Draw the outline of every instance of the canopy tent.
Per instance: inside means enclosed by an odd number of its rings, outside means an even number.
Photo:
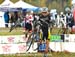
[[[39,8],[37,7],[36,7],[25,2],[21,0],[20,0],[14,4],[15,3],[13,3],[9,0],[5,0],[0,6],[0,11],[6,12],[9,11],[16,11],[28,9],[33,10],[37,10]]]
[[[4,15],[4,12],[0,12],[0,28],[3,27],[5,27]]]
[[[10,0],[5,0],[1,5],[1,7],[13,7],[14,6],[14,2],[13,4]]]
[[[8,18],[4,16],[8,15],[7,14],[5,15],[6,12],[12,11],[16,11],[18,9],[13,8],[14,6],[14,2],[13,4],[10,0],[6,0],[1,4],[0,5],[0,17],[1,15],[0,20],[0,25],[1,23],[0,27],[5,27],[6,20],[8,20]]]
[[[13,7],[15,6],[14,3],[13,3],[9,0],[5,0],[0,6],[0,11],[5,11],[3,12],[10,11],[17,11],[17,9]]]
[[[21,0],[19,0],[19,1],[15,3],[15,8],[19,8],[26,9],[31,9],[34,10],[39,8],[37,7],[36,7],[25,2]]]
[[[12,8],[4,7],[0,7],[0,11],[5,12],[10,12],[19,11],[19,9],[17,8]]]

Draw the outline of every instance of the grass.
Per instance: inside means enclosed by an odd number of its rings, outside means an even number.
[[[11,54],[7,55],[0,55],[0,57],[43,57],[44,54],[40,53],[34,54],[33,52],[32,54],[28,53],[29,54],[13,54],[9,55]],[[53,52],[50,54],[51,53],[46,54],[49,56],[47,57],[75,57],[75,53],[69,53],[59,52],[55,53],[57,52]]]
[[[6,35],[22,35],[24,30],[22,29],[24,28],[17,28],[13,30],[10,32],[9,33],[10,28],[0,28],[0,34],[1,36]],[[62,34],[62,28],[61,30],[59,29],[57,28],[53,28],[52,31],[52,33],[50,34]],[[59,31],[59,30],[61,31],[59,33],[57,32]],[[66,33],[69,34],[69,31]]]
[[[10,32],[9,33],[10,28],[0,28],[0,34],[1,36],[6,35],[22,35],[23,33],[23,29],[21,28],[17,28],[13,30]]]

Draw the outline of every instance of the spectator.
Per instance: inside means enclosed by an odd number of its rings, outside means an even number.
[[[5,23],[5,27],[8,27],[9,19],[9,12],[6,12],[4,15]]]

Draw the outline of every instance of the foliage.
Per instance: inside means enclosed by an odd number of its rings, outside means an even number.
[[[20,0],[9,0],[12,1],[14,3],[15,3]]]
[[[71,0],[67,0],[67,6],[70,7],[71,7]]]
[[[0,0],[0,5],[3,1],[4,0]]]

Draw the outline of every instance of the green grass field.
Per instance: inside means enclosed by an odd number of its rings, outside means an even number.
[[[24,30],[22,29],[24,28],[17,28],[15,29],[11,32],[9,32],[10,28],[0,28],[0,33],[1,37],[3,35],[22,35]],[[58,34],[62,34],[63,31],[61,30],[63,29],[53,28],[51,34]],[[67,33],[68,34],[70,34],[68,30]],[[58,32],[59,32],[60,33],[58,33]]]
[[[9,33],[10,28],[0,28],[0,34],[1,36],[6,35],[22,35],[23,33],[23,28],[18,28],[14,29],[10,32]]]
[[[44,54],[40,53],[35,54],[33,53],[31,54],[13,54],[9,55],[11,54],[7,55],[0,55],[0,57],[43,57]],[[59,52],[61,53],[57,52],[59,53],[54,52],[53,53],[49,54],[51,53],[46,54],[49,56],[47,57],[75,57],[75,53],[69,53]]]

